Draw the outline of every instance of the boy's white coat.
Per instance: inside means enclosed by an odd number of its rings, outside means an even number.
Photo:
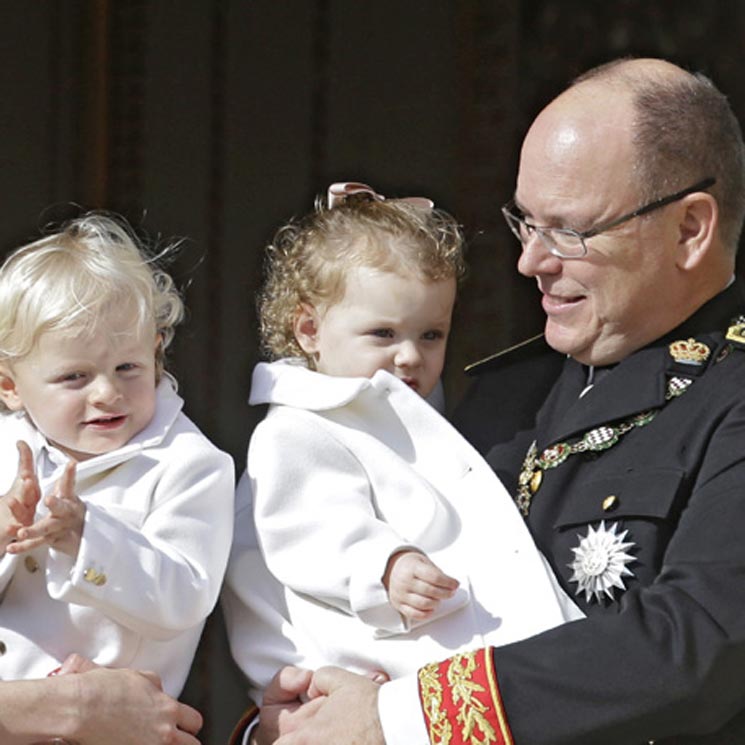
[[[181,411],[183,402],[166,379],[159,385],[156,413],[150,424],[124,447],[77,464],[76,489],[87,508],[83,535],[77,561],[46,546],[18,556],[6,554],[0,562],[0,638],[6,650],[0,658],[0,680],[43,678],[74,651],[102,665],[155,671],[161,676],[166,691],[177,696],[184,684],[205,620],[216,602],[227,561],[232,530],[234,472],[231,458],[214,447]],[[43,496],[49,492],[60,475],[67,457],[52,447],[21,413],[0,416],[0,446],[7,455],[0,463],[0,493],[6,493],[16,475],[15,441],[22,439],[30,444],[39,473]],[[41,503],[37,516],[46,512]]]

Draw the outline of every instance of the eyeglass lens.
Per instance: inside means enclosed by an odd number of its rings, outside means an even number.
[[[586,252],[581,236],[575,232],[570,230],[546,228],[533,226],[526,222],[524,217],[515,213],[514,206],[510,209],[505,209],[504,214],[510,228],[518,240],[524,245],[528,243],[534,234],[538,235],[546,249],[557,255],[569,258],[583,256]]]

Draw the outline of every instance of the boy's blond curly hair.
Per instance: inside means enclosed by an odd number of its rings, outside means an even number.
[[[94,328],[102,314],[114,308],[132,309],[135,314],[135,331],[152,328],[162,338],[156,353],[156,375],[159,380],[164,372],[165,350],[173,339],[175,326],[183,319],[184,310],[182,301],[171,277],[155,265],[155,258],[149,255],[124,220],[105,213],[88,213],[65,224],[60,230],[15,250],[0,267],[0,362],[11,365],[31,352],[42,334],[49,331],[66,330],[84,333]],[[172,246],[159,253],[168,253]]]

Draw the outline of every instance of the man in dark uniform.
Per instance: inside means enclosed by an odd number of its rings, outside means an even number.
[[[401,745],[478,743],[528,745],[745,745],[745,299],[733,279],[736,249],[745,211],[745,159],[741,131],[724,97],[706,79],[659,60],[625,60],[598,68],[580,79],[539,114],[523,144],[515,197],[503,212],[522,245],[518,271],[536,279],[546,315],[545,337],[474,368],[475,381],[456,418],[460,427],[480,448],[514,494],[535,538],[562,583],[588,617],[526,640],[425,666],[417,675],[376,687],[370,682],[332,668],[316,673],[311,692],[328,694],[282,719],[280,745],[348,743]]]

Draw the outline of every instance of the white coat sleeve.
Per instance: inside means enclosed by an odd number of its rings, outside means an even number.
[[[424,719],[421,713],[421,702],[419,695],[418,679],[416,674],[410,674],[384,684],[380,687],[378,701],[378,713],[385,740],[386,745],[429,745],[430,741]]]
[[[47,588],[54,599],[95,608],[111,619],[148,638],[166,640],[203,621],[215,605],[226,566],[232,533],[234,476],[232,458],[214,448],[196,442],[178,454],[163,471],[152,495],[151,509],[141,526],[132,525],[104,506],[88,505],[82,542],[76,561],[51,549],[47,569]]]
[[[309,415],[283,409],[276,411],[259,424],[251,440],[248,457],[248,470],[255,501],[255,517],[259,543],[270,571],[284,585],[349,613],[355,614],[364,622],[378,629],[395,632],[404,630],[402,618],[390,604],[382,580],[389,556],[410,545],[375,514],[370,483],[364,468],[351,451]]]

